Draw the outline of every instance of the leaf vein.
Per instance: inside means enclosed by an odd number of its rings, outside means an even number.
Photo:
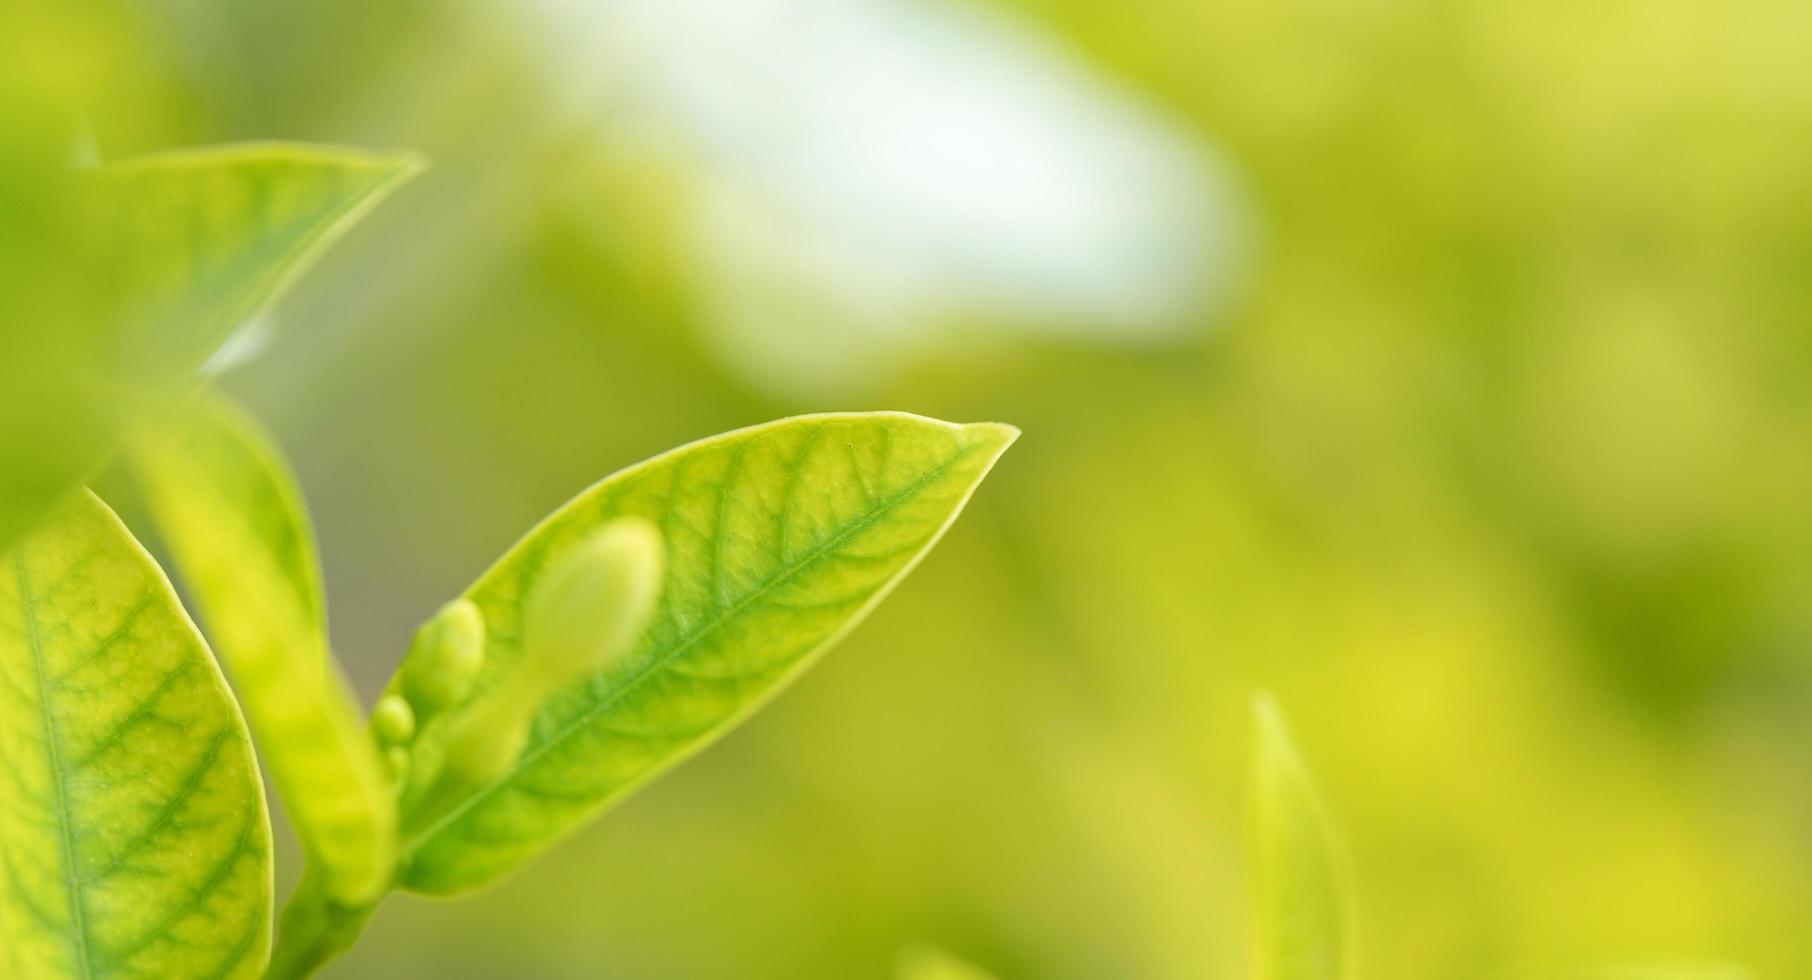
[[[52,689],[60,688],[74,674],[89,663],[104,655],[116,644],[125,637],[136,620],[152,605],[156,598],[155,590],[147,589],[126,613],[113,631],[97,643],[96,647],[82,656],[51,678]]]
[[[180,678],[196,665],[195,660],[185,660],[181,665],[167,674],[126,717],[104,736],[95,742],[72,764],[72,768],[79,770],[89,765],[104,752],[115,745],[138,724],[148,719],[157,717],[155,710],[156,704]]]
[[[721,609],[725,603],[722,593],[723,556],[725,544],[725,520],[730,500],[730,492],[734,485],[749,447],[745,443],[738,446],[731,456],[717,490],[715,524],[712,534],[712,547],[709,580],[709,598],[714,609]]]
[[[169,930],[175,923],[199,910],[202,902],[219,887],[255,844],[255,808],[248,808],[248,812],[234,845],[208,872],[197,886],[154,925],[130,942],[109,954],[108,962],[112,964],[126,963]]]
[[[45,653],[23,547],[14,551],[15,573],[19,588],[19,597],[38,681],[39,710],[44,723],[58,837],[72,932],[71,943],[76,961],[77,976],[84,978],[93,976],[83,896],[77,874],[74,836],[70,815],[70,804],[58,728],[49,700],[50,688],[45,668]]]
[[[123,844],[107,865],[85,876],[84,881],[96,881],[106,879],[130,857],[154,839],[156,834],[167,825],[187,802],[201,787],[223,748],[231,740],[232,730],[226,727],[213,738],[203,757],[193,768],[178,791],[148,825]]]
[[[411,858],[423,845],[495,793],[516,780],[528,768],[622,701],[636,687],[708,637],[728,620],[847,541],[873,526],[888,512],[955,468],[976,451],[976,446],[965,446],[862,517],[854,521],[725,609],[630,675],[616,691],[580,712],[545,739],[527,749],[511,772],[486,784],[404,842],[403,853]],[[815,430],[806,442],[822,432],[822,428]],[[801,448],[801,463],[806,449]]]

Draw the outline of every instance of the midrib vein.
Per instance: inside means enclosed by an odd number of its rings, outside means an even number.
[[[48,757],[67,897],[73,934],[71,940],[79,978],[92,977],[85,911],[77,877],[73,832],[71,825],[59,731],[50,703],[50,686],[28,569],[21,549],[14,554],[14,565],[39,695],[39,709],[44,722]]]

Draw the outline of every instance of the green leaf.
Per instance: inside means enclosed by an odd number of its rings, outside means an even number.
[[[147,406],[129,441],[129,453],[153,514],[229,671],[273,778],[310,857],[318,862],[330,896],[349,905],[371,899],[387,885],[394,862],[396,817],[393,791],[348,685],[328,651],[313,541],[294,481],[272,443],[253,422],[224,401],[204,395],[184,402]]]
[[[621,472],[590,488],[538,526],[467,592],[486,620],[484,663],[469,704],[497,688],[521,658],[523,602],[539,573],[608,522],[627,517],[650,521],[664,537],[667,562],[659,607],[634,649],[583,683],[556,696],[540,711],[522,755],[500,776],[465,789],[456,799],[414,809],[405,801],[402,885],[441,895],[468,890],[493,881],[650,779],[696,752],[764,703],[856,624],[936,542],[1018,430],[999,424],[954,425],[900,413],[801,416],[693,443]],[[431,725],[417,738],[417,759],[433,754],[437,728]]]
[[[0,550],[97,470],[114,445],[112,421],[94,393],[121,381],[155,387],[186,382],[235,330],[269,306],[318,254],[420,166],[415,157],[289,144],[243,144],[161,153],[47,179],[27,232],[37,238],[34,255],[49,256],[33,266],[17,297],[7,297],[6,357],[0,360],[0,507]]]
[[[19,977],[252,977],[260,973],[269,950],[272,882],[270,826],[251,745],[216,664],[157,566],[104,504],[83,493],[0,559],[0,872],[0,974]]]
[[[250,143],[208,147],[155,154],[111,164],[86,173],[87,226],[106,236],[96,255],[113,278],[121,304],[120,338],[115,353],[117,371],[135,379],[189,376],[238,328],[270,304],[320,253],[397,186],[421,169],[414,155],[377,155],[347,149],[280,143]]]
[[[1336,829],[1290,737],[1281,711],[1269,696],[1259,696],[1254,705],[1256,734],[1255,781],[1252,816],[1255,955],[1258,980],[1344,980],[1354,975],[1354,904],[1351,866]]]
[[[896,962],[895,975],[898,980],[994,980],[993,975],[936,947],[921,945],[902,951]]]

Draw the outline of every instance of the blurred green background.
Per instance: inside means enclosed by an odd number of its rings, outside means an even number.
[[[9,105],[54,86],[83,111],[85,153],[107,161],[167,146],[277,137],[423,151],[433,166],[339,245],[281,306],[261,352],[220,379],[274,427],[294,456],[321,534],[336,648],[369,698],[418,624],[538,518],[597,477],[680,442],[789,413],[874,407],[1019,424],[1026,432],[942,547],[842,648],[746,727],[499,888],[454,904],[397,898],[330,977],[881,978],[902,946],[935,941],[1010,978],[1234,978],[1246,969],[1241,818],[1251,693],[1274,690],[1349,837],[1358,867],[1364,974],[1378,978],[1486,977],[1608,959],[1732,958],[1770,979],[1812,975],[1812,61],[1812,5],[1790,0],[1695,3],[1444,0],[1149,0],[967,3],[842,0],[472,3],[143,0],[56,7],[27,0],[6,41]]]

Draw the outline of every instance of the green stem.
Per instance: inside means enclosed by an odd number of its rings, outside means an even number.
[[[300,980],[312,975],[328,961],[349,949],[376,910],[376,902],[360,907],[351,907],[339,904],[327,896],[321,877],[311,870],[305,870],[301,883],[283,911],[270,964],[265,974],[265,980]]]

